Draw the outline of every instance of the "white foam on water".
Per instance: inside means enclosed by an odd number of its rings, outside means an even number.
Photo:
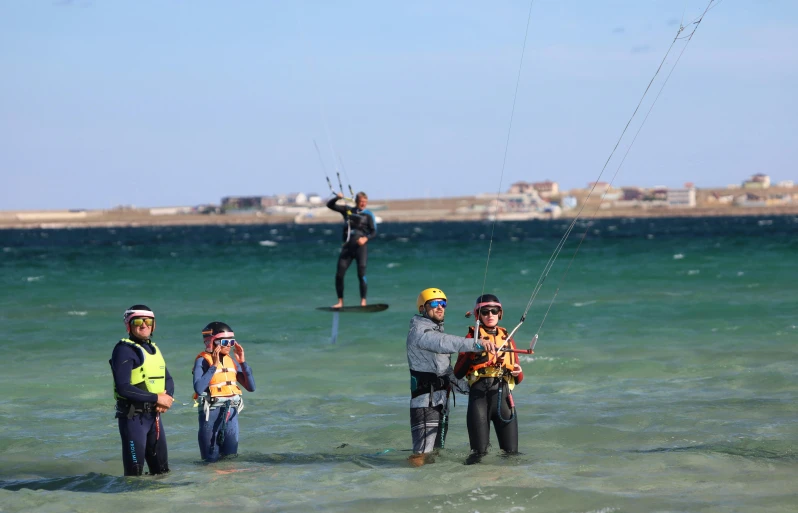
[[[42,275],[38,275],[40,276],[29,276],[25,279],[29,282],[34,282],[42,280],[45,277]]]
[[[70,311],[66,313],[69,315],[76,316],[85,316],[89,313],[86,311]]]
[[[261,246],[269,247],[273,247],[277,246],[278,243],[274,241],[268,240],[262,240],[264,241],[260,241],[259,244]]]

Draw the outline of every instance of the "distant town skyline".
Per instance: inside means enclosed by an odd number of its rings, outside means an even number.
[[[487,4],[478,1],[377,3],[358,0],[344,4],[314,0],[291,2],[104,2],[69,1],[0,3],[0,70],[0,168],[5,178],[0,210],[106,208],[133,203],[141,207],[217,203],[221,197],[301,192],[327,195],[327,176],[337,188],[336,169],[345,185],[380,199],[468,196],[507,190],[513,182],[553,180],[567,191],[597,180],[610,181],[666,77],[670,77],[612,185],[722,187],[756,173],[767,173],[775,183],[796,178],[798,124],[798,2],[779,0],[755,2],[609,0],[605,2],[537,0]],[[604,175],[598,175],[681,25],[688,30],[709,4],[711,8],[682,55],[687,39],[678,40]],[[531,26],[524,46],[528,12]]]

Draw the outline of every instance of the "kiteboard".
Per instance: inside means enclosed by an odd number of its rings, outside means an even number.
[[[332,320],[331,343],[335,343],[338,335],[339,313],[371,313],[384,311],[388,309],[389,305],[387,304],[371,304],[373,305],[361,306],[346,306],[338,308],[330,307],[317,307],[317,310],[329,312],[333,312]]]
[[[361,306],[345,306],[337,308],[331,307],[318,307],[317,310],[330,312],[343,313],[372,313],[384,311],[389,308],[389,304],[371,304],[373,305]]]

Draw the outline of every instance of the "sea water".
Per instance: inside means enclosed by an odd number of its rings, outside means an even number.
[[[387,312],[341,315],[337,342],[331,343],[332,314],[315,309],[335,303],[334,274],[340,239],[339,226],[284,225],[14,230],[0,231],[0,317],[5,355],[0,402],[0,512],[214,511],[449,512],[795,512],[798,508],[798,218],[785,217],[580,220],[552,262],[569,222],[384,224],[369,245],[369,302],[391,304]],[[469,449],[465,420],[468,396],[457,396],[445,447],[431,465],[410,467],[409,382],[404,342],[419,290],[435,286],[448,293],[446,332],[464,336],[470,323],[464,316],[484,288],[504,302],[503,326],[513,329],[529,304],[528,316],[514,338],[521,347],[540,334],[534,355],[520,357],[526,378],[515,390],[521,455],[501,456],[493,434],[490,454],[478,465],[464,466]],[[125,335],[122,312],[136,302],[151,306],[158,316],[154,335],[176,384],[175,404],[163,417],[171,472],[163,476],[122,477],[121,442],[113,414],[112,379],[108,361],[114,344]],[[194,358],[203,348],[200,329],[216,319],[232,325],[254,371],[257,391],[245,394],[239,456],[210,465],[200,462],[191,375]],[[346,304],[358,303],[355,267],[346,277]]]

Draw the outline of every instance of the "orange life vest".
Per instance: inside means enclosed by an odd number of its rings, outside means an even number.
[[[221,359],[220,366],[216,368],[215,373],[210,381],[209,392],[211,397],[223,397],[237,395],[241,395],[242,391],[237,384],[237,371],[233,359],[228,355],[222,355]],[[207,363],[211,366],[213,365],[213,358],[211,353],[203,352],[197,355],[197,358],[204,358]],[[195,392],[194,399],[199,398]]]
[[[502,377],[512,385],[515,385],[515,380],[511,374],[515,364],[518,362],[516,353],[506,352],[501,352],[495,355],[486,352],[480,353],[471,352],[473,353],[466,353],[467,359],[474,362],[470,364],[466,375],[469,385],[484,377]],[[497,334],[493,335],[486,331],[482,325],[480,325],[479,340],[491,340],[497,347],[514,348],[515,346],[507,338],[508,333],[506,329],[501,327],[497,327]],[[473,337],[474,331],[474,327],[469,327],[469,336]]]

